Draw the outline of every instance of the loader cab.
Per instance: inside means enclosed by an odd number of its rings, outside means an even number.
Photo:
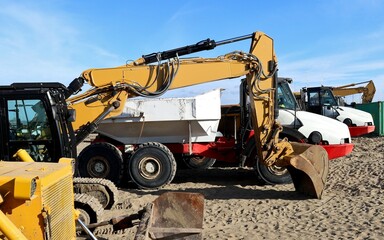
[[[298,110],[299,106],[294,95],[291,90],[289,85],[292,81],[292,79],[290,78],[280,78],[279,76],[278,80],[277,89],[277,107],[280,109]]]
[[[42,162],[57,162],[60,157],[75,157],[76,152],[73,143],[74,135],[71,124],[67,119],[68,114],[62,89],[64,86],[58,83],[19,83],[6,86],[0,86],[0,116],[1,120],[0,129],[1,144],[0,149],[0,157],[4,160],[13,160],[12,156],[20,149],[25,149],[35,161]]]
[[[338,103],[330,88],[328,87],[314,87],[312,88],[305,88],[307,102],[306,103],[307,107],[306,109],[310,112],[320,114],[328,117],[335,118],[336,118],[339,114],[336,109],[338,107]]]

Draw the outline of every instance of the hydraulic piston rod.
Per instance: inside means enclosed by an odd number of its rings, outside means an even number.
[[[143,54],[142,59],[144,59],[144,63],[147,64],[157,62],[168,59],[201,51],[214,49],[216,46],[223,45],[252,38],[254,34],[250,34],[246,35],[229,39],[216,42],[217,41],[209,39],[203,40],[193,45],[189,45],[182,47],[161,52],[144,55]],[[137,65],[142,64],[141,62],[136,62],[135,64]]]

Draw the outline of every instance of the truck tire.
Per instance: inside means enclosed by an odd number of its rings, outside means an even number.
[[[264,183],[273,185],[278,184],[287,184],[292,183],[292,179],[287,169],[283,167],[272,166],[268,167],[262,164],[258,161],[257,161],[256,165],[256,169],[258,176],[259,180]],[[287,137],[288,141],[295,142],[306,142],[307,140],[305,136],[297,130],[292,128],[284,127],[283,126],[283,131],[281,132],[279,136],[282,139]]]
[[[114,146],[108,143],[101,142],[99,143],[92,144],[83,149],[79,155],[78,160],[78,169],[80,177],[101,178],[107,179],[118,185],[122,176],[122,172],[123,160],[121,152]]]
[[[292,183],[291,177],[287,169],[283,167],[272,166],[268,167],[264,165],[256,158],[255,140],[253,137],[247,144],[245,151],[245,155],[249,158],[255,159],[255,170],[257,174],[259,184],[268,184],[272,185],[279,184],[287,184]],[[289,141],[298,142],[305,142],[306,140],[305,136],[296,130],[291,128],[283,127],[283,131],[278,135],[282,138],[286,137]]]
[[[353,125],[353,123],[351,119],[349,118],[345,118],[347,119],[344,119],[343,123],[347,125],[348,127],[352,127]]]
[[[165,185],[170,183],[173,179],[175,175],[176,171],[176,163],[175,159],[173,155],[167,147],[160,143],[154,142],[149,142],[140,145],[133,153],[128,163],[128,171],[132,181],[140,188],[145,189],[154,189],[159,188]]]
[[[199,156],[189,156],[183,158],[184,162],[187,166],[188,168],[193,169],[206,169],[213,166],[217,159],[205,157]]]
[[[290,175],[288,171],[285,167],[278,167],[274,165],[268,167],[263,164],[259,161],[257,161],[256,164],[255,168],[258,175],[258,177],[261,183],[270,184],[270,185],[283,184],[287,184],[292,183],[292,180]]]

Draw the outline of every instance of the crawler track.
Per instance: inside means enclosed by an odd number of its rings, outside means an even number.
[[[100,203],[104,209],[110,209],[114,208],[117,204],[119,199],[118,198],[119,193],[117,187],[110,181],[105,179],[97,178],[80,178],[78,177],[73,179],[74,187],[74,192],[81,194],[87,194],[92,196],[96,198]]]

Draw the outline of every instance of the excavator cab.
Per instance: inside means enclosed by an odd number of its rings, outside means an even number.
[[[35,162],[57,162],[62,157],[75,157],[75,149],[71,147],[71,143],[74,137],[71,125],[67,118],[68,115],[66,106],[63,104],[65,100],[60,91],[65,88],[62,84],[56,83],[18,83],[8,86],[0,86],[0,108],[2,112],[1,118],[0,135],[2,142],[0,149],[0,159],[7,160],[12,160],[12,156],[20,149],[26,150]]]

